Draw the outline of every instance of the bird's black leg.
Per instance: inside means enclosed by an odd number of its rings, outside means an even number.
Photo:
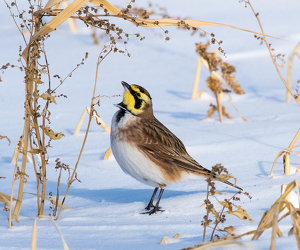
[[[154,190],[154,191],[150,200],[148,204],[145,208],[145,210],[150,210],[153,206],[154,208],[153,201],[158,190],[158,188],[157,186]]]
[[[150,215],[156,213],[158,211],[164,212],[163,211],[165,210],[161,210],[159,206],[159,203],[161,198],[164,191],[165,190],[161,188],[156,204],[152,210],[148,212],[145,212]]]

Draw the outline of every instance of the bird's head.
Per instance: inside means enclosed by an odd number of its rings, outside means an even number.
[[[152,111],[152,103],[151,99],[152,99],[148,91],[142,87],[134,84],[130,85],[123,81],[121,82],[124,88],[123,101],[120,103],[116,105],[116,106],[129,112],[134,115],[140,115],[150,111]]]

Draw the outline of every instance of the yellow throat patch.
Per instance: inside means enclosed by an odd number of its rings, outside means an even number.
[[[137,96],[135,98],[126,88],[124,91],[123,98],[123,102],[127,107],[128,110],[132,113],[136,115],[140,114],[144,112],[146,107],[149,106],[149,105],[151,101],[149,97],[145,94],[140,91],[139,88],[134,85],[131,85],[131,89],[135,92]],[[137,105],[138,102],[140,102],[140,105]]]

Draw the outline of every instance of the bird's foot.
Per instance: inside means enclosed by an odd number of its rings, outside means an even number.
[[[150,211],[148,210],[152,210],[150,209],[156,207],[154,205],[149,203],[145,208],[145,210]]]
[[[151,215],[156,213],[157,212],[162,212],[166,210],[162,210],[161,207],[152,206],[154,207],[151,211],[150,209],[150,208],[146,210],[150,210],[150,211],[144,212],[140,214],[147,214]],[[146,209],[147,207],[148,207],[147,205]]]

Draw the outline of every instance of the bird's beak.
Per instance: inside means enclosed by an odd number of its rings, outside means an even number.
[[[126,105],[122,102],[121,102],[117,104],[112,104],[115,106],[121,109],[126,110],[127,110]]]
[[[123,85],[124,89],[128,91],[129,93],[130,91],[131,86],[127,83],[124,81],[122,81],[121,84]]]
[[[121,102],[117,104],[115,104],[113,105],[121,109],[127,110],[127,106],[122,102]],[[130,92],[130,88],[131,88],[129,84],[123,81],[121,83],[126,91]]]

